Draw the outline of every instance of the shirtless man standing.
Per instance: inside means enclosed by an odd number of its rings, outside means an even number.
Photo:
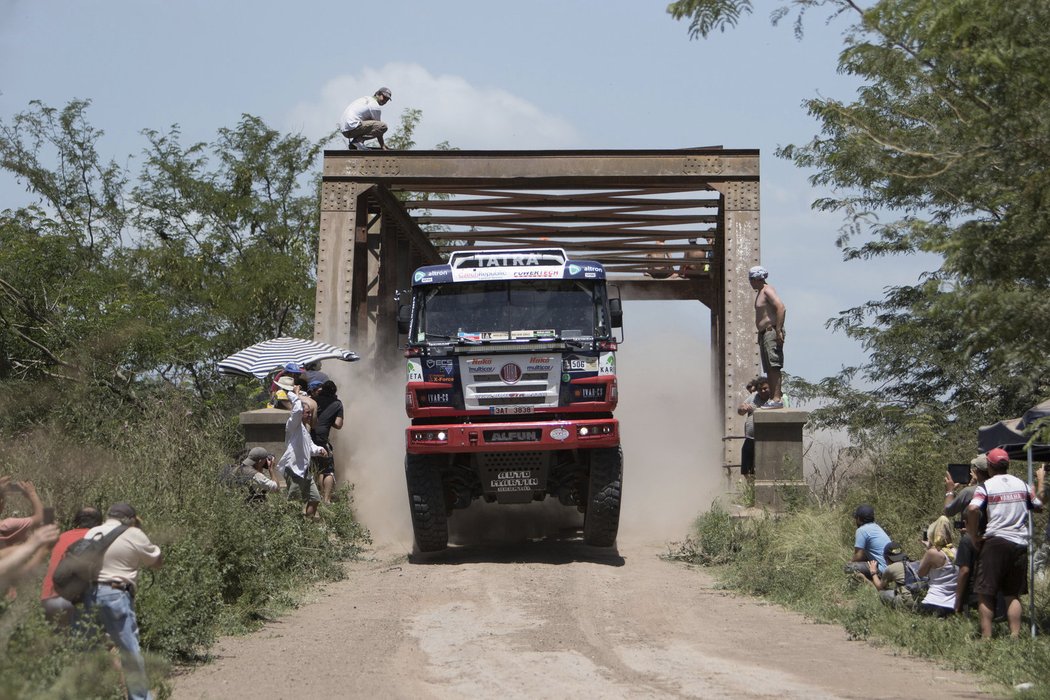
[[[766,282],[768,271],[759,265],[749,269],[749,281],[753,289],[757,291],[755,302],[756,322],[762,367],[769,379],[771,399],[761,408],[772,409],[783,408],[782,383],[784,328],[786,309],[773,287]]]

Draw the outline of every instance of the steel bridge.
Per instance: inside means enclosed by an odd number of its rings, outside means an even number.
[[[624,300],[695,300],[710,309],[714,383],[721,400],[723,435],[733,435],[737,392],[759,368],[751,291],[746,272],[760,261],[759,208],[759,151],[709,147],[671,150],[487,151],[325,151],[323,167],[315,324],[315,339],[351,346],[374,358],[377,372],[395,367],[399,361],[395,291],[409,289],[412,271],[420,265],[438,263],[449,251],[474,246],[489,248],[562,247],[573,257],[600,261]],[[723,449],[724,464],[738,464],[738,450],[727,442]]]

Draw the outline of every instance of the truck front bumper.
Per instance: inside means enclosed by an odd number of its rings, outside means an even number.
[[[516,452],[523,451],[581,449],[615,447],[620,444],[618,421],[614,418],[585,420],[460,424],[414,426],[406,429],[406,449],[409,454],[440,454],[474,452]]]

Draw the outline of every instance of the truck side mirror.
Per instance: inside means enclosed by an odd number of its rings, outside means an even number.
[[[398,333],[402,335],[406,335],[409,333],[409,329],[411,313],[411,307],[405,303],[398,306],[397,319],[397,325]]]
[[[623,322],[623,316],[622,303],[620,298],[610,298],[609,303],[611,321],[612,328],[622,328]]]

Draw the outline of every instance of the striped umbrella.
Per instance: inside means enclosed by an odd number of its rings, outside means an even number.
[[[320,342],[287,337],[282,337],[261,342],[239,351],[218,362],[218,370],[220,374],[257,377],[261,379],[290,362],[302,365],[325,359],[338,359],[350,362],[360,359],[356,353],[339,347]]]

